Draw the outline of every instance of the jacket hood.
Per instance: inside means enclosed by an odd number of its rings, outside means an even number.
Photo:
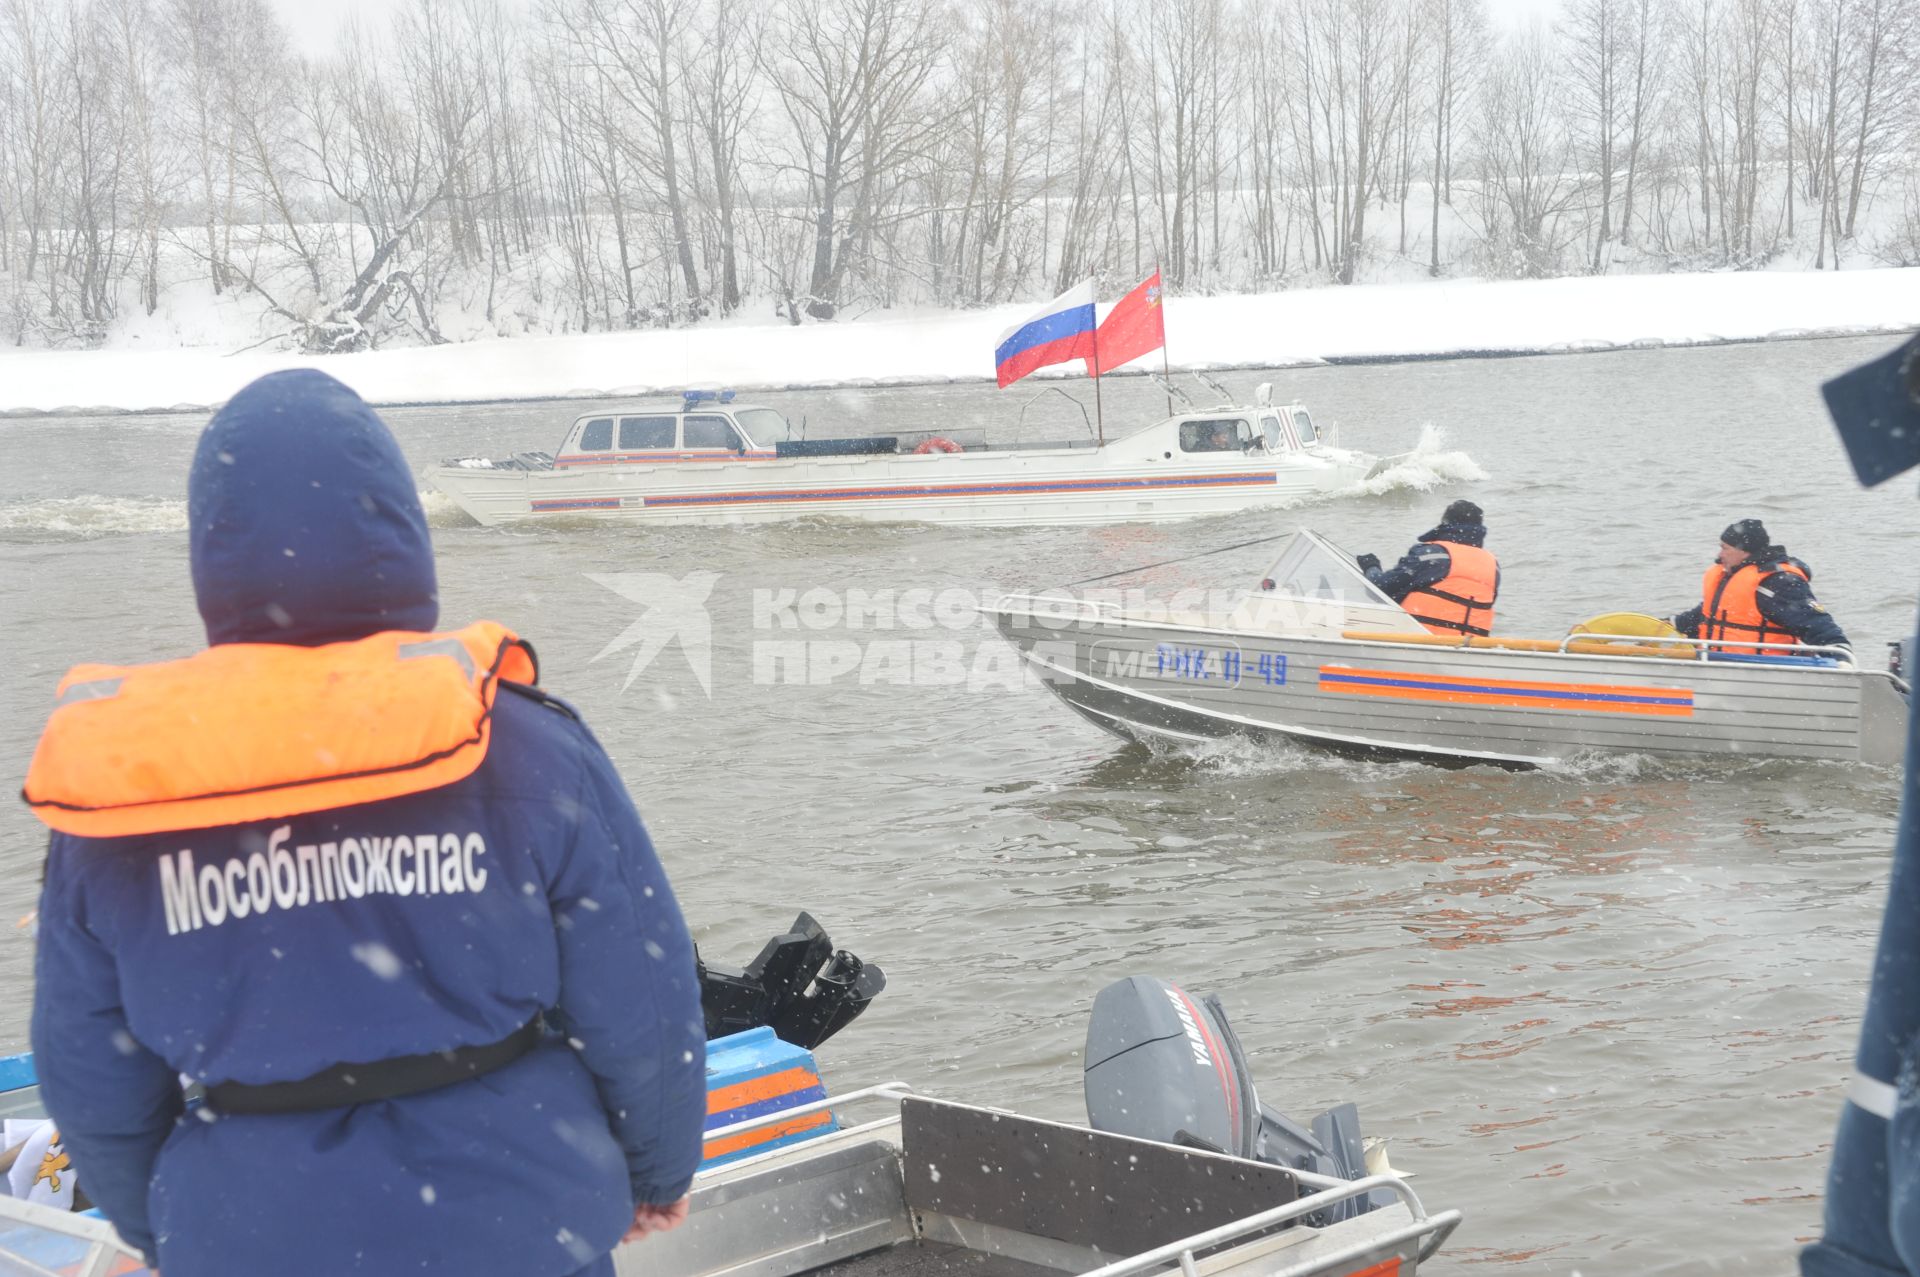
[[[1811,569],[1805,562],[1789,554],[1782,545],[1770,545],[1764,552],[1752,556],[1751,561],[1766,574],[1775,571],[1785,565],[1791,565],[1800,569],[1811,580]]]
[[[1763,578],[1778,571],[1784,566],[1790,565],[1799,569],[1810,584],[1813,578],[1811,567],[1803,560],[1788,553],[1782,545],[1769,545],[1764,551],[1752,555],[1738,567],[1742,568],[1753,566]],[[1733,574],[1721,567],[1723,574],[1729,577]],[[1712,566],[1720,567],[1716,559]]]
[[[304,369],[272,373],[251,383],[217,412],[201,435],[190,472],[188,497],[192,580],[209,643],[265,642],[307,646],[356,639],[385,630],[430,631],[438,620],[437,585],[429,533],[412,472],[386,425],[353,391],[327,373]]]
[[[1483,548],[1486,531],[1484,524],[1476,524],[1443,522],[1416,539],[1421,543],[1448,542]]]

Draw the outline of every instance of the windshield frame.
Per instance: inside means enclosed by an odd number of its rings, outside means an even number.
[[[749,441],[749,447],[765,449],[772,448],[783,442],[798,442],[802,437],[798,429],[778,410],[762,406],[748,406],[730,408],[735,425]],[[779,431],[763,434],[760,423],[770,419],[779,422]]]

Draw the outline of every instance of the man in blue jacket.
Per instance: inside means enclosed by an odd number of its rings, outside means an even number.
[[[1672,617],[1672,625],[1686,637],[1724,641],[1750,639],[1756,644],[1794,642],[1818,646],[1849,647],[1846,634],[1811,591],[1811,568],[1775,543],[1759,518],[1737,519],[1722,532],[1716,561],[1703,575],[1702,602]],[[1756,647],[1750,650],[1779,656],[1785,649]]]
[[[1421,536],[1392,568],[1383,568],[1377,555],[1358,555],[1356,562],[1370,582],[1436,633],[1486,635],[1491,633],[1500,580],[1498,560],[1483,548],[1487,532],[1481,506],[1462,498],[1448,504],[1438,525]]]
[[[617,1242],[682,1220],[705,1115],[704,1031],[691,942],[667,880],[611,761],[571,708],[535,689],[531,649],[490,622],[441,636],[428,530],[411,473],[384,423],[344,385],[317,371],[290,371],[257,380],[218,412],[201,438],[190,477],[191,567],[210,648],[186,660],[70,674],[29,773],[25,796],[53,833],[40,912],[33,1038],[46,1103],[96,1203],[168,1277],[378,1274],[610,1275]],[[180,1075],[207,1086],[207,1102],[184,1112]]]
[[[1855,1071],[1838,1124],[1827,1185],[1823,1238],[1800,1253],[1802,1277],[1913,1277],[1920,1274],[1920,717],[1910,716],[1906,772],[1887,899],[1854,1064]],[[1860,481],[1871,486],[1920,464],[1920,340],[1827,383],[1822,390]]]

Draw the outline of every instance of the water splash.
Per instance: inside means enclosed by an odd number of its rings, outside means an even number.
[[[476,522],[448,495],[436,489],[421,489],[419,493],[419,498],[429,526],[433,528],[468,526],[477,526]]]
[[[185,533],[188,529],[188,508],[186,500],[88,494],[77,496],[0,503],[0,536],[12,536],[19,539],[87,540],[107,537],[164,533]],[[430,528],[469,526],[474,521],[449,497],[436,490],[423,490],[418,494]]]
[[[1447,449],[1445,431],[1429,422],[1422,424],[1415,447],[1387,470],[1357,484],[1353,490],[1361,495],[1376,496],[1399,490],[1426,492],[1448,483],[1484,481],[1490,476],[1466,451]]]
[[[115,497],[91,495],[0,503],[0,534],[21,534],[61,539],[87,539],[109,536],[187,531],[187,503],[183,500]]]
[[[1358,782],[1374,782],[1421,774],[1430,766],[1415,759],[1364,759],[1347,756],[1302,743],[1240,736],[1230,736],[1188,744],[1158,742],[1146,747],[1154,763],[1186,765],[1203,774],[1229,779],[1268,777],[1308,772],[1337,774]]]

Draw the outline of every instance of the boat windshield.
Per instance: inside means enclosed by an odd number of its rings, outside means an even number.
[[[733,415],[736,422],[749,436],[754,446],[765,448],[774,446],[780,443],[798,441],[802,436],[781,413],[769,408],[749,407],[734,410]]]
[[[1274,583],[1271,593],[1290,598],[1343,605],[1354,614],[1385,609],[1388,614],[1384,619],[1397,628],[1419,628],[1399,605],[1372,583],[1358,567],[1352,555],[1316,533],[1302,529],[1284,543],[1266,578]],[[1403,618],[1410,626],[1399,625]]]

